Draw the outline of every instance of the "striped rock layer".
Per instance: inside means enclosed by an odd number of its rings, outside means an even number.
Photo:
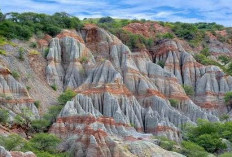
[[[231,79],[227,76],[217,67],[205,67],[196,62],[191,55],[186,52],[179,44],[173,41],[166,41],[157,48],[156,53],[151,56],[146,52],[133,52],[118,39],[114,36],[104,30],[89,24],[82,31],[77,34],[79,37],[68,36],[68,34],[51,39],[49,53],[47,57],[48,63],[46,70],[47,83],[52,84],[56,84],[60,90],[70,88],[74,90],[77,94],[72,100],[67,102],[57,118],[57,120],[50,129],[50,132],[55,134],[63,139],[64,141],[60,149],[64,151],[70,150],[73,156],[79,157],[86,156],[101,156],[105,157],[136,156],[153,156],[182,156],[179,154],[166,151],[155,145],[152,140],[151,136],[165,136],[173,140],[181,141],[181,128],[184,124],[189,123],[195,124],[198,118],[207,119],[210,121],[218,121],[218,112],[216,108],[210,109],[195,104],[215,103],[220,101],[220,90],[226,91],[230,90],[229,83]],[[182,86],[184,84],[193,86],[196,92],[196,98],[189,98],[185,93]],[[169,101],[170,98],[180,100],[176,107],[172,107]],[[156,64],[160,60],[165,61],[165,67],[163,68]]]

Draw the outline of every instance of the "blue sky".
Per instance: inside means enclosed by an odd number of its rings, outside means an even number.
[[[194,23],[192,22],[216,22],[223,25],[228,26],[232,26],[232,0],[101,0],[103,1],[95,0],[30,0],[1,0],[0,5],[2,12],[25,12],[30,11],[35,12],[52,14],[55,12],[59,12],[63,11],[80,18],[88,17],[93,17],[93,18],[106,16],[110,16],[116,18],[145,19],[166,21],[175,22],[177,21]]]

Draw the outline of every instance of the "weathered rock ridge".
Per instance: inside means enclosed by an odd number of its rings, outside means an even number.
[[[68,36],[62,36],[62,38],[55,38],[51,40],[49,53],[47,57],[48,65],[46,71],[48,84],[57,84],[60,89],[73,88],[78,95],[66,104],[59,115],[56,124],[55,122],[49,131],[64,139],[61,150],[71,150],[74,156],[137,156],[145,156],[143,149],[149,150],[150,156],[154,156],[160,148],[151,143],[151,135],[166,136],[171,139],[181,141],[180,128],[186,123],[190,123],[194,124],[198,118],[207,119],[211,121],[218,121],[216,110],[207,110],[195,104],[197,101],[188,97],[182,88],[182,84],[186,84],[201,88],[196,88],[198,95],[211,90],[216,91],[218,86],[207,87],[215,83],[212,77],[220,71],[223,74],[218,67],[205,67],[199,64],[179,45],[173,41],[168,41],[164,43],[168,51],[164,50],[158,47],[153,57],[155,63],[163,59],[165,62],[165,69],[154,63],[147,51],[133,53],[118,39],[104,30],[88,24],[79,34],[84,41]],[[178,99],[180,103],[175,108],[171,106],[169,100],[171,98]],[[177,154],[169,152],[165,152],[160,156],[176,156]],[[126,144],[129,149],[122,151],[123,146],[122,142]],[[200,101],[204,102],[211,98],[207,97]],[[173,46],[177,52],[169,51]],[[83,61],[83,56],[88,56],[88,59]],[[191,67],[196,67],[200,70],[196,71]],[[230,77],[225,77],[226,81],[230,81]],[[185,70],[180,70],[184,66]],[[209,73],[209,76],[204,74]]]
[[[197,104],[202,107],[216,112],[220,111],[225,113],[224,97],[225,93],[232,90],[232,77],[225,74],[219,67],[215,66],[205,66],[200,64],[195,60],[191,54],[187,53],[179,43],[175,41],[167,40],[161,44],[155,47],[153,57],[154,62],[157,63],[161,61],[165,63],[164,68],[167,71],[175,75],[179,83],[185,85],[192,86],[195,90],[195,96],[191,99]]]
[[[33,113],[31,118],[39,118],[39,114],[37,109],[34,104],[34,100],[30,97],[27,90],[25,86],[18,82],[11,74],[12,74],[10,70],[7,68],[0,65],[0,95],[1,93],[0,102],[1,108],[3,108],[9,111],[10,117],[11,122],[15,116],[19,113],[21,113],[24,109],[28,109],[29,110]]]

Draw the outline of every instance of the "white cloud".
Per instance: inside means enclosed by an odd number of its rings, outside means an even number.
[[[232,0],[143,0],[145,1],[137,0],[118,0],[116,3],[115,0],[104,0],[100,1],[94,0],[49,0],[49,3],[41,2],[30,0],[2,0],[0,6],[3,12],[8,12],[12,11],[21,12],[29,11],[38,12],[42,12],[51,14],[55,12],[65,11],[66,12],[79,17],[94,17],[109,16],[121,18],[135,18],[139,19],[142,18],[158,20],[174,21],[193,22],[205,21],[208,22],[215,22],[229,26],[232,26]],[[192,14],[194,16],[189,16]],[[51,3],[52,2],[57,2],[55,3]]]

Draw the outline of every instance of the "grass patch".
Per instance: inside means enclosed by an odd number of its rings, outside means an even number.
[[[5,50],[0,49],[0,55],[2,55],[6,56],[6,54],[7,54]]]
[[[29,55],[39,55],[41,53],[35,50],[31,50],[29,53]]]

